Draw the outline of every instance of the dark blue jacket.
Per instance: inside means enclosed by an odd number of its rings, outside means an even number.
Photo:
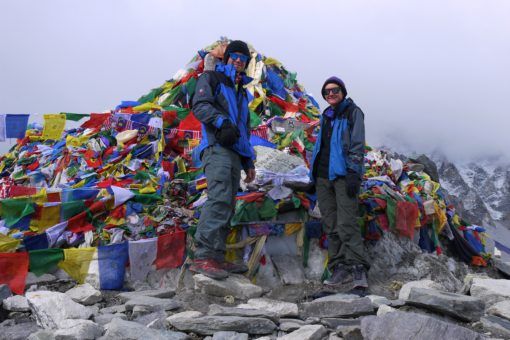
[[[225,119],[230,119],[233,124],[238,127],[240,134],[238,141],[232,146],[232,150],[238,153],[241,157],[242,164],[244,169],[254,168],[255,153],[250,141],[250,116],[248,106],[248,95],[245,89],[241,85],[236,91],[235,81],[236,73],[235,68],[231,65],[217,64],[215,71],[205,71],[198,79],[195,92],[192,103],[193,112],[196,118],[202,122],[202,140],[196,151],[199,155],[206,147],[218,144],[214,134],[221,126]],[[252,79],[243,75],[243,84],[249,83]]]
[[[364,154],[365,138],[364,115],[360,108],[349,98],[347,98],[348,104],[342,112],[336,112],[333,121],[333,129],[330,144],[329,171],[329,179],[333,180],[340,176],[345,176],[348,171],[356,173],[362,176],[364,172]],[[310,173],[310,177],[314,182],[314,171],[316,166],[317,156],[319,154],[321,146],[321,133],[319,132],[314,148],[312,158]],[[321,130],[325,121],[327,121],[323,118],[324,112],[320,119]]]

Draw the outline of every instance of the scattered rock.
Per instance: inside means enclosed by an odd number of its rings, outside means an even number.
[[[118,314],[101,314],[94,317],[94,321],[98,324],[102,326],[103,326],[109,323],[115,318],[119,318],[125,320],[127,320],[127,316],[126,315],[121,313],[116,313]]]
[[[486,274],[488,273],[468,273],[464,278],[463,282],[463,286],[460,291],[459,293],[465,294],[469,294],[473,279],[475,278],[486,279],[490,279],[490,277]]]
[[[200,312],[196,311],[184,311],[186,312],[177,313],[170,316],[166,319],[171,325],[173,321],[178,323],[189,319],[190,319],[202,317],[204,314]]]
[[[125,307],[127,311],[132,311],[135,306],[144,307],[147,311],[152,312],[160,310],[173,310],[181,307],[181,303],[177,301],[170,299],[165,299],[157,298],[146,296],[139,296],[133,298],[127,302],[126,301]]]
[[[27,339],[28,340],[55,340],[54,332],[51,330],[40,330],[36,332],[29,335]]]
[[[312,340],[321,339],[327,335],[328,333],[325,327],[321,325],[306,325],[299,328],[299,329],[284,336],[279,338],[281,340],[294,340],[298,339],[303,340]]]
[[[134,339],[153,340],[186,340],[190,337],[184,333],[165,330],[160,330],[148,328],[141,324],[135,322],[127,321],[118,318],[114,318],[110,323],[105,326],[106,331],[103,337],[99,338],[102,340]]]
[[[493,315],[504,318],[505,319],[510,320],[510,300],[507,300],[496,303],[489,308],[487,309],[487,313]]]
[[[203,335],[211,335],[219,331],[228,331],[245,332],[256,335],[262,334],[271,334],[276,328],[276,324],[270,320],[265,318],[226,316],[203,316],[205,317],[183,319],[185,318],[174,319],[166,318],[172,326],[182,331],[188,331]]]
[[[353,317],[373,313],[374,308],[369,298],[361,298],[355,295],[339,294],[328,296],[314,300],[315,301],[304,303],[302,305],[302,314],[306,317],[312,316],[317,317]]]
[[[44,328],[56,329],[61,322],[66,319],[88,319],[92,316],[92,312],[87,308],[73,301],[70,297],[63,293],[46,291],[38,291],[26,293],[26,298],[38,325]]]
[[[248,340],[248,334],[246,333],[242,333],[227,331],[220,331],[222,332],[217,332],[213,334],[212,340]]]
[[[401,300],[407,300],[409,297],[410,292],[412,288],[422,288],[431,289],[442,290],[443,288],[437,283],[431,280],[425,279],[427,280],[421,280],[408,282],[401,287],[398,298]]]
[[[510,277],[510,262],[502,261],[501,259],[493,258],[493,262],[496,268],[501,272],[507,277]]]
[[[321,323],[330,329],[337,329],[338,327],[349,326],[360,326],[362,320],[358,319],[352,319],[332,318],[323,318],[319,320]]]
[[[166,320],[167,316],[165,312],[160,310],[160,311],[155,312],[136,317],[137,318],[131,321],[133,321],[144,325],[147,326],[150,324],[152,324],[150,328],[159,329],[165,329],[167,324]]]
[[[389,306],[397,308],[401,307],[405,305],[405,301],[403,300],[398,299],[394,300],[390,300]]]
[[[494,335],[503,337],[507,339],[510,338],[510,321],[496,316],[490,315],[481,318],[480,320],[485,330],[490,332]]]
[[[35,322],[29,322],[27,323],[16,324],[9,326],[0,326],[0,339],[11,340],[24,340],[28,338],[30,334],[34,333],[40,330],[37,326]]]
[[[365,340],[380,340],[378,339],[393,340],[409,339],[420,340],[438,339],[461,340],[481,340],[485,338],[481,335],[471,330],[454,324],[445,322],[429,316],[410,312],[395,311],[384,315],[380,317],[372,316],[365,317],[361,321],[361,332]]]
[[[118,297],[124,302],[140,296],[145,297],[145,296],[157,298],[171,298],[176,295],[175,294],[175,289],[157,289],[153,290],[136,291],[130,292],[125,292],[118,294]]]
[[[305,276],[302,261],[299,256],[279,255],[280,256],[273,255],[271,258],[276,269],[280,277],[283,284],[302,284],[305,280]]]
[[[363,335],[362,337],[360,325],[356,325],[354,326],[341,326],[336,329],[338,335],[342,336],[343,339],[348,340],[363,340]]]
[[[226,280],[215,280],[201,274],[198,274],[193,276],[195,283],[195,289],[200,291],[203,293],[211,295],[225,297],[223,296],[231,295],[239,299],[248,299],[258,297],[263,293],[262,287],[252,284],[245,276],[232,274]]]
[[[329,340],[342,340],[344,339],[340,337],[335,333],[330,333],[328,339]]]
[[[126,309],[125,305],[115,305],[113,306],[107,307],[100,309],[99,313],[100,312],[102,314],[108,314],[123,313],[127,310]]]
[[[79,285],[69,290],[65,293],[74,301],[84,305],[92,305],[102,300],[102,296],[100,291],[91,286],[89,283],[84,283],[86,284]]]
[[[37,285],[51,283],[57,281],[57,279],[54,275],[50,274],[44,274],[40,276],[36,276],[33,272],[28,272],[25,282],[25,287],[29,287],[33,285]]]
[[[54,334],[56,340],[78,339],[82,340],[91,339],[95,339],[101,336],[103,332],[103,327],[89,320],[70,319],[64,320],[59,324],[59,328]]]
[[[380,305],[377,312],[377,316],[382,316],[388,313],[390,313],[396,311],[396,309],[387,305]]]
[[[137,305],[133,307],[131,316],[134,318],[136,318],[144,315],[149,314],[153,311],[151,307],[145,306],[141,306]]]
[[[279,329],[282,331],[287,332],[291,332],[296,330],[305,325],[303,321],[299,320],[299,321],[290,320],[292,321],[281,321],[279,325]]]
[[[251,317],[258,317],[267,318],[271,320],[276,323],[279,322],[279,318],[277,314],[271,311],[262,310],[258,309],[252,309],[233,307],[224,307],[216,304],[212,304],[209,308],[208,315],[215,316],[228,316]]]
[[[385,297],[376,295],[369,295],[365,297],[368,297],[376,309],[378,307],[381,305],[390,305],[391,303],[391,301]]]
[[[27,299],[23,296],[19,295],[15,295],[7,298],[3,301],[3,308],[6,310],[13,312],[26,312],[30,311],[30,308],[28,304]]]
[[[298,316],[299,312],[297,304],[293,303],[275,300],[264,298],[257,298],[253,299],[249,299],[246,304],[242,304],[237,307],[244,308],[257,309],[266,311],[273,312],[279,317],[289,317]]]
[[[416,288],[412,288],[407,301],[408,304],[429,309],[433,311],[446,314],[467,322],[480,320],[481,315],[482,316],[485,309],[485,303],[480,299],[470,296],[439,291],[431,289]]]
[[[486,302],[486,306],[490,306],[500,301],[506,300],[510,298],[510,280],[498,279],[491,279],[473,278],[472,283],[470,290],[471,296],[477,297]]]

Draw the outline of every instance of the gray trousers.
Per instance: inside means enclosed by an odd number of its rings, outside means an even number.
[[[215,145],[204,150],[202,157],[205,175],[207,180],[207,188],[208,198],[202,209],[195,236],[196,247],[195,256],[196,259],[213,259],[223,262],[226,250],[226,241],[229,231],[229,225],[235,209],[235,197],[239,188],[241,165],[241,160],[239,155],[235,152],[229,149]]]
[[[360,228],[357,223],[358,209],[358,203],[357,198],[349,198],[346,192],[346,184],[344,178],[338,178],[333,181],[322,178],[317,178],[316,184],[316,188],[319,207],[322,217],[322,222],[328,241],[328,268],[332,273],[338,264],[351,265],[363,264],[366,268],[370,268],[362,238]]]

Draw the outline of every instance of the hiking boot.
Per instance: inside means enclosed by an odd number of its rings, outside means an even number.
[[[354,280],[354,288],[368,288],[368,285],[366,271],[365,267],[362,265],[354,265],[352,268]]]
[[[212,259],[194,259],[189,269],[189,270],[193,272],[202,274],[210,278],[220,280],[226,279],[229,276],[227,271],[222,268],[218,262]]]
[[[248,268],[245,264],[241,263],[235,263],[224,261],[219,263],[221,269],[228,272],[229,273],[242,274],[247,272]]]
[[[324,281],[324,284],[330,286],[338,286],[343,285],[349,283],[353,281],[353,276],[351,271],[350,268],[342,264],[340,264],[336,266],[332,275],[330,278]]]

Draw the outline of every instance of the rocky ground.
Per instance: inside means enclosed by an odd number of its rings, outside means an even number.
[[[144,284],[127,284],[129,291],[119,292],[98,290],[88,284],[77,285],[61,272],[40,277],[29,275],[26,296],[12,296],[7,286],[0,284],[0,339],[223,339],[457,339],[510,338],[510,280],[505,279],[505,273],[510,273],[510,264],[496,261],[492,269],[475,270],[444,255],[439,256],[421,253],[414,244],[388,234],[370,250],[374,260],[369,274],[371,287],[365,296],[326,291],[318,281],[305,280],[296,284],[283,284],[271,287],[254,284],[242,275],[233,275],[225,281],[212,280],[202,275],[193,275],[186,270],[182,276],[179,269],[153,272]]]

